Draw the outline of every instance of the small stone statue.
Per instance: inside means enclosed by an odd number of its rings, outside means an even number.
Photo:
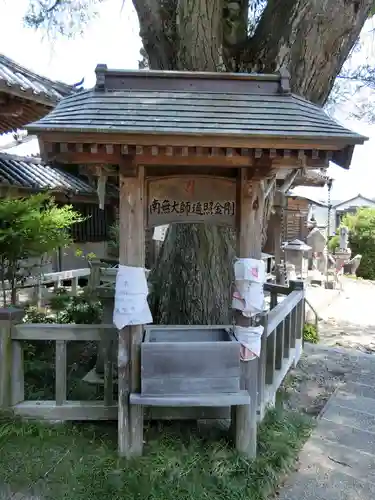
[[[352,275],[356,275],[357,270],[361,262],[362,256],[363,255],[358,254],[348,262],[349,269],[349,273]]]
[[[348,250],[348,239],[349,231],[347,227],[346,226],[342,226],[340,229],[340,250]]]

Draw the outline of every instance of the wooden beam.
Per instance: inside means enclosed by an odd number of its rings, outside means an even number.
[[[321,150],[336,151],[340,150],[348,145],[348,139],[333,142],[325,137],[319,137],[308,140],[305,138],[298,139],[294,138],[288,138],[276,139],[273,137],[265,137],[253,138],[223,135],[183,135],[163,134],[159,135],[153,134],[131,134],[115,133],[111,134],[66,132],[47,132],[41,131],[39,135],[47,142],[58,143],[62,142],[81,143],[89,143],[106,144],[109,140],[113,144],[133,144],[145,146],[150,146],[169,147],[174,146],[181,147],[185,146],[190,147],[206,147],[254,149],[261,149],[312,150],[323,151]]]
[[[284,182],[280,188],[279,187],[279,191],[285,194],[290,188],[298,175],[301,173],[301,169],[295,169],[287,176]]]
[[[23,115],[24,113],[24,109],[22,105],[18,103],[12,103],[4,104],[4,105],[0,103],[0,115],[3,117],[18,117]]]
[[[144,329],[142,325],[127,326],[119,332],[118,371],[119,404],[118,427],[119,455],[127,457],[141,455],[143,445],[143,410],[141,405],[129,405],[129,392],[140,393],[140,346]],[[144,167],[139,167],[137,177],[127,177],[121,165],[119,182],[120,196],[120,264],[138,267],[144,267],[145,252],[144,219]]]
[[[47,159],[56,161],[60,163],[76,163],[85,164],[96,163],[119,164],[123,155],[135,156],[138,164],[150,166],[173,165],[188,166],[192,164],[199,165],[235,168],[256,166],[261,168],[265,165],[271,165],[276,169],[303,167],[322,168],[327,167],[328,161],[325,152],[315,159],[312,159],[312,151],[310,155],[303,154],[302,161],[297,150],[290,151],[290,157],[284,157],[285,150],[278,150],[274,148],[269,150],[240,148],[230,148],[218,147],[208,148],[198,146],[194,147],[180,146],[153,146],[131,145],[79,143],[68,142],[52,143],[44,142],[44,154]]]
[[[267,199],[271,192],[273,188],[276,183],[276,176],[269,181],[267,186],[265,190],[264,197],[266,199]]]

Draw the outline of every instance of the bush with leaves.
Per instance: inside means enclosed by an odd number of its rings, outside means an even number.
[[[119,255],[119,225],[120,224],[116,223],[111,226],[109,230],[109,234],[110,238],[108,242],[108,248],[112,255],[116,257],[120,256]]]
[[[340,239],[339,235],[336,234],[328,240],[328,245],[327,243],[328,249],[331,253],[335,253],[335,251],[339,248],[340,244]]]
[[[101,302],[87,293],[75,297],[69,296],[65,290],[59,290],[50,301],[50,306],[48,310],[38,308],[34,306],[27,307],[24,319],[24,323],[93,324],[100,324],[102,319],[102,306]],[[54,376],[55,370],[55,342],[35,341],[24,345],[26,394],[27,398],[36,399],[40,398],[44,399],[48,398],[53,399]],[[82,378],[95,364],[97,353],[97,345],[93,342],[83,342],[77,341],[68,344],[68,359],[67,364],[69,385],[75,397],[79,399],[94,396],[87,393],[87,386],[82,384]]]
[[[318,330],[316,326],[310,323],[306,323],[304,326],[303,331],[303,337],[304,341],[309,343],[316,344],[318,343],[320,339]]]
[[[24,319],[24,323],[46,323],[69,324],[100,324],[102,320],[102,316],[103,310],[101,302],[87,294],[83,294],[75,297],[70,296],[64,289],[55,294],[50,300],[50,307],[48,312],[40,309],[34,306],[27,307]]]
[[[345,215],[341,223],[349,228],[349,245],[352,251],[352,257],[358,254],[362,255],[361,262],[356,275],[365,279],[375,280],[375,208],[358,208],[355,214],[349,214]]]
[[[71,242],[70,229],[73,224],[84,221],[84,219],[78,212],[74,211],[71,205],[60,207],[55,204],[54,199],[47,194],[42,193],[23,198],[5,198],[0,201],[0,276],[3,292],[3,306],[7,305],[6,286],[6,280],[11,290],[11,301],[14,305],[16,301],[16,286],[25,279],[25,270],[21,269],[22,261],[32,258],[42,259],[46,255],[51,253],[59,248],[68,246]],[[33,270],[29,269],[28,274]]]

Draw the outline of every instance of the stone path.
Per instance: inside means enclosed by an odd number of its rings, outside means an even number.
[[[343,278],[343,291],[332,301],[328,307],[323,307],[319,310],[320,316],[324,319],[320,323],[320,334],[322,343],[326,345],[336,345],[349,348],[355,348],[367,353],[371,353],[375,352],[375,284],[372,282]]]
[[[352,371],[346,373],[344,377],[345,381],[341,387],[333,394],[325,408],[311,437],[305,445],[300,455],[300,463],[298,471],[289,477],[279,493],[279,500],[375,500],[375,360],[374,356],[351,351],[351,357],[354,362]]]

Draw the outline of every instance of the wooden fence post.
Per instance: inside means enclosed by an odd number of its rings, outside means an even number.
[[[19,322],[22,318],[24,314],[23,310],[16,308],[10,307],[0,309],[0,409],[8,409],[12,404],[12,357],[12,340],[11,338],[13,325]]]
[[[261,349],[260,356],[258,360],[258,391],[257,407],[258,405],[257,414],[257,418],[260,423],[263,420],[265,412],[265,388],[266,380],[267,358],[268,333],[267,322],[268,318],[267,314],[264,314],[261,323],[264,328],[261,341]]]
[[[92,260],[90,263],[90,274],[88,282],[88,286],[91,292],[94,292],[100,284],[101,272],[101,267],[102,265],[100,260]]]
[[[143,325],[138,325],[127,326],[119,331],[118,366],[118,389],[119,393],[118,436],[119,454],[126,457],[142,455],[143,445],[143,407],[139,405],[129,405],[129,393],[140,393],[140,378],[141,374],[140,357],[140,350],[143,334]],[[137,176],[129,177],[120,169],[119,183],[120,195],[120,240],[119,261],[121,265],[140,267],[144,268],[145,257],[144,218],[144,167],[137,166]]]
[[[264,182],[254,179],[246,168],[240,168],[238,174],[236,189],[237,231],[237,257],[242,258],[248,258],[261,259],[261,247],[262,235],[261,235],[263,211],[265,198]],[[232,414],[232,421],[235,425],[236,431],[236,449],[250,457],[255,457],[257,448],[257,421],[258,399],[258,386],[259,358],[241,363],[241,389],[247,391],[250,397],[250,406],[237,406]],[[235,324],[241,326],[250,326],[251,320],[243,316],[240,311],[235,311]]]
[[[78,277],[73,277],[71,281],[71,296],[75,297],[77,296],[78,286]]]
[[[305,282],[302,280],[292,280],[289,284],[291,291],[303,291],[303,297],[299,304],[296,306],[295,341],[295,353],[294,366],[296,366],[300,359],[303,351],[303,330],[305,322]]]

